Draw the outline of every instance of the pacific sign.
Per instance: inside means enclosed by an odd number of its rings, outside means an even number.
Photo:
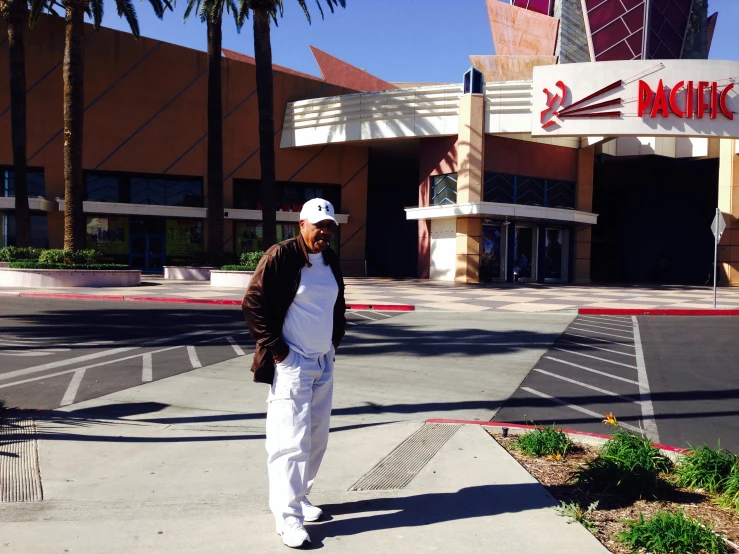
[[[739,138],[739,96],[739,63],[709,60],[648,60],[543,66],[534,68],[532,115],[532,136],[670,136]]]
[[[680,118],[695,118],[702,119],[706,113],[710,113],[710,119],[716,119],[720,113],[730,120],[734,120],[734,114],[727,108],[727,98],[729,93],[734,87],[733,83],[726,85],[720,90],[718,82],[695,81],[681,81],[669,90],[663,86],[661,78],[655,93],[644,80],[639,80],[638,105],[638,117],[669,117],[671,113]],[[678,100],[678,94],[682,89],[686,90],[684,105],[680,106]],[[710,96],[710,100],[706,101],[706,96]]]

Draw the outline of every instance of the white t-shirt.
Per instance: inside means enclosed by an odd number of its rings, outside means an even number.
[[[324,262],[322,254],[309,254],[310,267],[306,266],[301,269],[301,281],[294,300],[289,309],[282,330],[282,337],[289,347],[307,358],[317,358],[331,351],[333,328],[333,312],[338,293],[338,285],[329,265]]]

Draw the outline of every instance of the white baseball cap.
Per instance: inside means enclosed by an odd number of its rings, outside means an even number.
[[[333,221],[337,226],[338,223],[334,216],[335,216],[335,211],[333,205],[329,202],[320,198],[314,198],[304,204],[300,214],[300,220],[306,220],[313,224],[316,224],[322,221],[327,220]]]

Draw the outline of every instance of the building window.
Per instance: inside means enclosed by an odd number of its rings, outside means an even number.
[[[322,198],[332,203],[337,213],[340,213],[341,186],[337,185],[308,183],[276,182],[275,187],[277,202],[276,211],[299,212],[306,201],[315,198]],[[261,210],[261,180],[234,179],[234,207],[238,209]]]
[[[39,248],[48,248],[49,244],[48,239],[48,225],[46,214],[34,215],[30,215],[31,235],[31,246]],[[9,246],[17,246],[16,235],[16,220],[15,215],[6,213],[0,213],[0,247]]]
[[[548,207],[552,208],[575,209],[575,199],[576,183],[568,181],[546,179],[489,172],[485,173],[483,197],[485,202],[494,202]]]
[[[433,176],[431,179],[431,205],[456,204],[457,200],[457,173]]]
[[[195,207],[204,207],[203,186],[202,178],[183,177],[170,177],[138,175],[128,175],[92,172],[86,172],[86,200],[90,201],[137,204]]]
[[[45,197],[45,188],[44,173],[43,169],[37,168],[27,168],[27,189],[29,198],[41,197]],[[1,196],[6,197],[15,197],[14,172],[11,168],[0,168],[0,180]]]

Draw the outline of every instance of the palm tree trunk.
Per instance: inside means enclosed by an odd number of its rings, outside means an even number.
[[[83,184],[82,161],[84,104],[84,22],[83,18],[87,3],[85,0],[69,0],[66,5],[66,19],[65,46],[63,70],[64,96],[64,145],[63,150],[65,189],[64,250],[79,250],[84,248],[85,236],[85,222],[83,210]]]
[[[9,3],[11,13],[7,19],[10,70],[9,82],[10,86],[11,135],[13,159],[13,174],[14,178],[16,242],[17,247],[30,247],[30,216],[28,198],[26,159],[26,85],[24,31],[28,21],[28,9],[26,0],[16,0]]]
[[[218,16],[216,21],[207,20],[208,66],[208,148],[207,152],[208,208],[208,251],[212,256],[223,251],[224,231],[223,176],[222,95],[221,60],[222,30],[222,11],[219,10]]]
[[[263,9],[255,9],[253,23],[258,105],[262,203],[263,246],[265,249],[276,243],[276,220],[274,124],[273,89],[272,62],[269,13]]]

